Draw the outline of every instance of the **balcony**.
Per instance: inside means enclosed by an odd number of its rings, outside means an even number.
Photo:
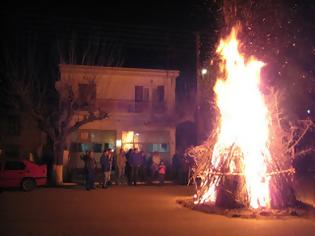
[[[131,100],[101,99],[97,99],[96,102],[96,108],[100,108],[102,110],[113,113],[164,113],[168,110],[167,109],[166,103],[148,102],[137,101]]]

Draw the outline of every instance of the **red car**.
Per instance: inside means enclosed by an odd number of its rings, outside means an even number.
[[[1,167],[0,172],[0,188],[19,187],[25,191],[29,191],[33,189],[38,186],[46,185],[47,181],[47,170],[46,165],[38,165],[32,162],[25,160],[20,161],[6,161],[0,162]]]

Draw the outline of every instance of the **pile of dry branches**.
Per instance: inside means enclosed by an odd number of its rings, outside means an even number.
[[[282,97],[278,91],[271,89],[265,99],[269,110],[270,122],[269,149],[271,156],[267,162],[267,176],[271,176],[270,177],[271,208],[282,208],[296,205],[296,200],[293,185],[293,178],[295,171],[293,167],[293,161],[300,156],[306,155],[314,151],[314,148],[302,148],[298,146],[307,133],[314,125],[310,119],[302,120],[290,121],[280,108],[280,101]],[[215,204],[217,206],[229,208],[242,207],[249,207],[249,200],[247,196],[244,174],[242,170],[242,154],[240,150],[236,145],[232,145],[220,153],[220,163],[214,166],[213,154],[219,132],[218,119],[213,127],[216,127],[205,142],[201,145],[186,150],[186,154],[194,160],[194,166],[192,167],[191,178],[196,187],[196,196],[195,203],[204,203],[204,198],[210,198],[205,195],[209,192],[209,188],[214,187],[217,189],[217,196]],[[234,162],[235,167],[233,172],[229,171],[230,162]]]

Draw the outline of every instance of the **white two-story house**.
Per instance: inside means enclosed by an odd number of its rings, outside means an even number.
[[[179,75],[179,71],[175,70],[146,69],[136,68],[108,67],[73,65],[66,65],[62,64],[60,67],[60,81],[57,83],[71,83],[75,96],[79,96],[83,102],[84,100],[89,83],[92,79],[95,84],[95,90],[96,106],[109,113],[109,118],[102,120],[91,122],[80,127],[78,131],[72,133],[69,139],[70,155],[72,159],[72,165],[79,168],[83,163],[79,159],[79,154],[87,150],[93,150],[96,156],[99,157],[103,149],[108,148],[117,149],[121,147],[126,150],[136,147],[143,151],[149,155],[154,151],[158,151],[166,162],[170,163],[172,157],[175,152],[175,131],[176,127],[175,100],[175,95],[176,79]],[[84,115],[84,105],[77,116]]]

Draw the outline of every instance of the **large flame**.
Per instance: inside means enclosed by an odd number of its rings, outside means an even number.
[[[237,148],[241,154],[237,157],[241,160],[235,160],[230,162],[228,171],[232,174],[241,170],[240,174],[245,176],[246,188],[250,207],[254,208],[265,207],[269,207],[270,203],[269,184],[269,177],[266,175],[267,171],[267,162],[270,158],[270,153],[268,149],[269,124],[268,111],[264,99],[259,89],[261,67],[265,64],[253,57],[247,58],[239,52],[239,42],[237,38],[237,29],[235,26],[227,38],[221,40],[216,52],[220,55],[222,62],[220,66],[222,76],[218,78],[214,89],[216,96],[216,102],[220,112],[220,121],[218,138],[213,150],[212,159],[212,167],[215,171],[228,157],[228,150],[232,148]],[[214,183],[203,183],[208,185],[208,190],[199,200],[199,202],[216,201],[218,183],[214,181]],[[241,163],[241,168],[236,170],[237,163]]]

